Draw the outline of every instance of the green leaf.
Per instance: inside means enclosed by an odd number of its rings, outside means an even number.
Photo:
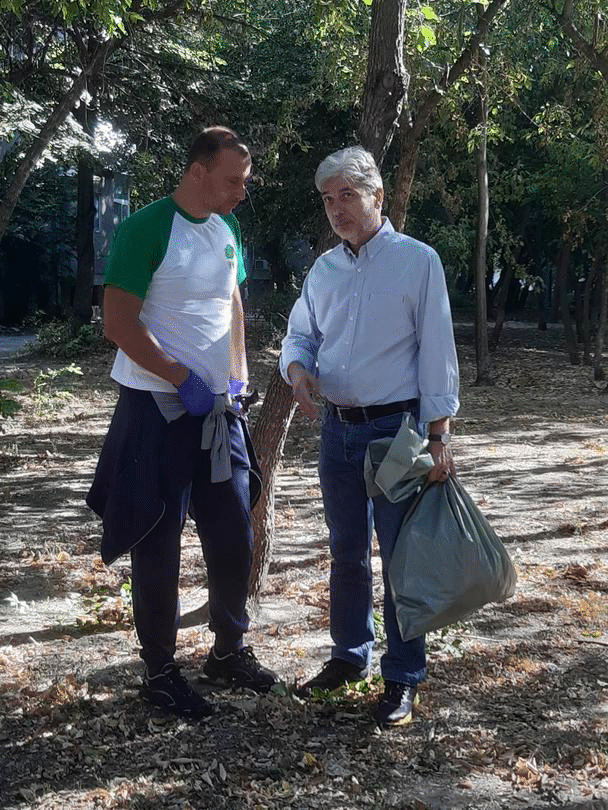
[[[439,17],[433,9],[429,6],[423,6],[419,9],[425,19],[432,21],[440,21]]]
[[[423,38],[426,48],[436,44],[436,38],[435,31],[431,27],[426,25],[421,25],[419,32],[419,36]]]

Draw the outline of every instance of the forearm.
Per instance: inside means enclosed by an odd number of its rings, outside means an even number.
[[[298,361],[291,361],[286,369],[286,375],[289,381],[289,383],[293,385],[293,381],[292,374],[301,370],[306,370],[302,364]]]
[[[233,296],[232,303],[231,355],[231,363],[230,376],[235,379],[245,383],[248,383],[248,369],[246,355],[245,338],[244,315],[240,293],[237,287]]]
[[[433,421],[428,423],[428,432],[434,434],[449,433],[450,421],[450,417],[445,417],[438,420]]]
[[[111,319],[106,323],[105,330],[106,337],[113,342],[139,366],[176,386],[184,382],[189,374],[189,370],[171,356],[163,349],[144,323],[138,320],[134,323],[124,322],[116,325]]]

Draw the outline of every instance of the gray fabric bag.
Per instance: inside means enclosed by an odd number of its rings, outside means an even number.
[[[457,478],[451,477],[444,483],[436,483],[425,486],[405,518],[389,564],[389,581],[400,631],[404,641],[460,620],[487,603],[504,601],[514,594],[516,582],[516,574],[508,554],[501,541]]]

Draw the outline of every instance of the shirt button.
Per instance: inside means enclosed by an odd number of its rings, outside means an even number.
[[[344,365],[342,365],[342,369],[345,369],[347,367]]]

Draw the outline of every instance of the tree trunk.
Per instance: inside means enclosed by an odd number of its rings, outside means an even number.
[[[600,259],[596,254],[585,282],[582,298],[582,322],[581,326],[583,349],[583,361],[584,365],[593,366],[592,353],[592,328],[591,323],[592,319],[591,304],[592,292],[596,279],[599,275]]]
[[[505,267],[501,276],[499,289],[496,304],[496,313],[495,324],[490,343],[492,352],[497,349],[506,317],[507,301],[513,276],[513,266],[510,261]]]
[[[598,270],[598,286],[600,298],[600,305],[597,329],[595,339],[594,368],[594,380],[605,380],[605,373],[603,367],[603,351],[605,343],[606,332],[608,316],[608,268],[605,263]]]
[[[84,66],[80,75],[74,79],[71,87],[61,99],[43,126],[19,165],[0,203],[0,241],[4,235],[20,195],[31,172],[60,127],[66,120],[85,89],[88,76],[100,68],[108,57],[121,43],[122,39],[115,38],[106,41],[98,47],[88,63]]]
[[[389,215],[390,220],[396,231],[403,232],[405,225],[418,154],[419,141],[415,141],[411,136],[411,131],[405,124],[401,130],[400,147],[400,158],[397,171]]]
[[[92,309],[92,295],[94,283],[94,260],[95,256],[93,234],[95,213],[93,171],[91,165],[85,160],[80,160],[78,166],[78,185],[76,231],[77,259],[77,271],[71,320],[73,333],[77,334],[80,327],[91,321]]]
[[[487,325],[487,244],[489,213],[489,190],[487,156],[487,138],[488,106],[486,60],[484,51],[479,49],[479,108],[480,136],[476,151],[476,167],[478,187],[478,218],[474,260],[474,274],[476,281],[476,304],[475,337],[477,376],[475,385],[491,385]],[[483,9],[478,5],[478,12],[481,17]]]
[[[568,239],[564,238],[560,251],[557,264],[557,279],[559,298],[559,303],[567,347],[571,364],[578,365],[580,361],[577,342],[573,327],[569,309],[568,286],[569,269],[571,253],[571,247]]]
[[[403,62],[403,54],[405,19],[407,0],[373,0],[368,52],[368,62],[359,133],[360,141],[374,156],[379,167],[381,166],[396,127],[409,84],[409,76],[406,72]]]
[[[279,467],[289,427],[295,408],[295,404],[290,386],[285,383],[281,376],[277,365],[274,371],[265,396],[263,405],[252,433],[253,442],[258,452],[263,484],[260,500],[253,512],[253,522],[255,539],[252,569],[249,587],[249,597],[254,606],[258,604],[262,588],[266,580],[274,543],[274,500],[276,473]]]
[[[406,0],[374,0],[372,8],[372,23],[370,32],[367,76],[359,135],[362,145],[372,152],[379,166],[390,143],[407,88],[407,81],[402,59],[404,16],[406,7]],[[253,432],[254,443],[262,458],[263,486],[261,501],[254,514],[254,561],[250,584],[250,604],[255,609],[265,582],[274,539],[274,498],[275,480],[291,419],[295,408],[290,387],[284,383],[277,368],[273,374]],[[319,253],[327,242],[327,227],[325,224],[319,243]]]

